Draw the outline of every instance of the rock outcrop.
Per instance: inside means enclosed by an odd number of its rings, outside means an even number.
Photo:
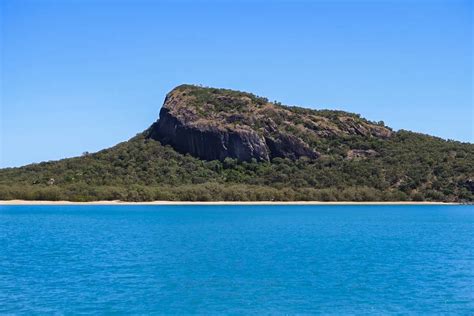
[[[336,136],[349,136],[391,138],[391,130],[383,126],[373,124],[356,115],[339,111],[318,111],[300,108],[283,106],[279,104],[271,103],[266,99],[244,92],[222,89],[205,88],[187,85],[183,85],[176,88],[169,93],[160,112],[159,120],[148,129],[147,137],[158,140],[164,144],[169,144],[180,153],[187,153],[205,160],[223,160],[228,157],[243,161],[255,160],[260,161],[268,161],[276,157],[294,159],[305,157],[316,160],[320,155],[318,149],[318,139]]]
[[[164,144],[171,144],[178,152],[187,153],[205,160],[223,160],[227,157],[233,158],[244,161],[248,161],[254,158],[260,161],[269,160],[269,151],[264,140],[255,132],[249,129],[242,128],[231,130],[220,127],[214,124],[210,124],[207,126],[192,126],[182,121],[176,116],[170,113],[170,109],[165,106],[160,111],[160,120],[152,126],[149,137],[159,140]]]

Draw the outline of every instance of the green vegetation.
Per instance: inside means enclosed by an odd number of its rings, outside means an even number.
[[[327,149],[320,159],[312,160],[303,158],[295,161],[277,158],[269,162],[241,162],[231,159],[221,161],[203,161],[188,155],[179,154],[169,146],[165,146],[140,134],[128,141],[111,148],[79,157],[0,170],[0,199],[55,200],[87,201],[98,200],[114,200],[137,201],[165,200],[209,201],[224,200],[233,201],[270,200],[281,201],[304,200],[339,201],[402,201],[407,200],[422,201],[474,201],[472,182],[474,175],[474,145],[451,141],[400,130],[388,139],[354,137],[325,139]],[[358,159],[347,159],[345,153],[349,148],[372,149],[378,152],[377,156]]]
[[[167,99],[174,116],[189,123],[188,127],[213,125],[239,133],[238,125],[263,136],[280,137],[291,136],[288,147],[302,148],[300,142],[318,153],[318,159],[301,158],[296,160],[278,158],[258,162],[254,160],[243,162],[228,158],[222,161],[207,161],[179,153],[169,146],[163,146],[159,141],[149,138],[149,130],[109,149],[79,157],[0,170],[0,199],[93,201],[98,200],[149,201],[154,200],[217,201],[282,201],[305,200],[338,201],[441,201],[474,202],[474,144],[450,141],[406,131],[394,132],[382,122],[370,122],[359,115],[341,111],[315,110],[284,106],[277,102],[271,103],[265,98],[238,91],[182,85],[169,92]]]

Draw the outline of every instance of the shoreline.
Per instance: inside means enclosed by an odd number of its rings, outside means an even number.
[[[111,201],[95,201],[85,202],[63,201],[20,200],[0,200],[0,206],[3,205],[322,205],[320,206],[329,205],[462,205],[461,203],[447,202],[425,202],[403,201],[384,202],[374,201],[361,202],[355,201],[323,202],[325,201],[293,201],[289,202],[283,201],[212,201],[208,202],[202,201],[160,201],[138,202],[132,202],[115,200]]]

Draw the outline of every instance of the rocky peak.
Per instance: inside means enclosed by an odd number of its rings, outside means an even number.
[[[147,132],[148,137],[158,140],[164,144],[169,144],[181,153],[187,153],[205,160],[223,160],[228,157],[244,161],[255,159],[259,161],[267,161],[275,157],[295,159],[302,157],[315,159],[320,156],[317,146],[318,138],[353,136],[386,138],[391,137],[391,130],[383,126],[371,123],[356,115],[340,111],[319,111],[294,107],[289,107],[269,102],[266,98],[258,97],[252,94],[233,90],[208,88],[187,85],[183,85],[174,89],[167,95],[158,121],[151,126]]]

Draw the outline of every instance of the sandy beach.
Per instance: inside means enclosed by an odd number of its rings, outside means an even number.
[[[0,205],[458,205],[461,203],[429,202],[398,201],[392,202],[355,202],[347,201],[335,202],[313,201],[294,201],[290,202],[278,201],[217,201],[207,202],[203,201],[199,202],[195,201],[160,201],[138,202],[131,202],[115,200],[111,201],[71,202],[73,201],[40,201],[18,200],[1,200]]]

